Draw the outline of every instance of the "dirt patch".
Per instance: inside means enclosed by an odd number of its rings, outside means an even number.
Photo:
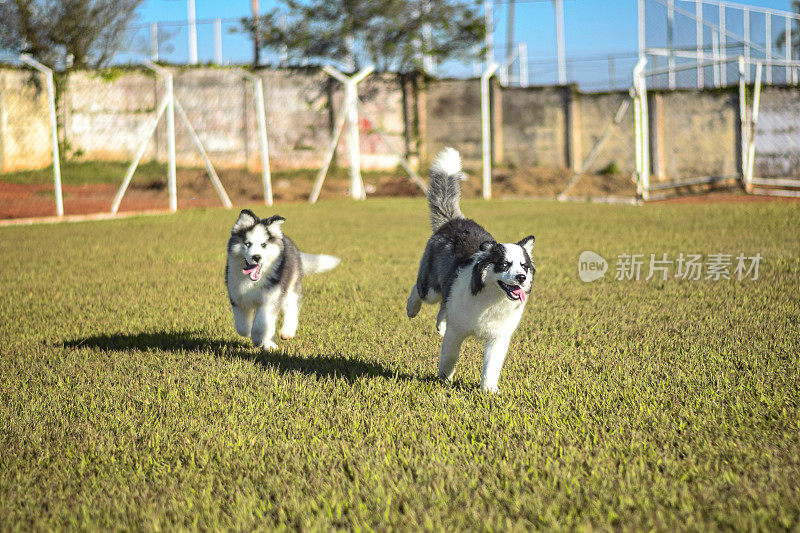
[[[562,192],[572,177],[570,170],[559,168],[538,167],[517,169],[501,169],[493,171],[492,192],[494,197],[553,197]],[[53,186],[11,183],[0,181],[0,219],[52,216],[56,214]],[[63,187],[64,206],[65,214],[85,214],[109,212],[118,184],[97,183]],[[219,206],[221,202],[203,169],[178,169],[178,209]],[[120,212],[134,212],[169,208],[166,177],[158,179],[140,180],[134,178],[120,205]],[[628,175],[617,174],[581,176],[570,189],[569,196],[577,198],[587,197],[635,197],[635,186]],[[260,174],[239,170],[219,170],[219,176],[235,206],[263,202],[264,195]],[[395,172],[365,174],[365,185],[368,196],[387,197],[422,196],[423,192],[399,171]],[[273,196],[276,203],[306,201],[312,189],[314,172],[302,176],[281,177],[278,173],[273,180]],[[660,200],[664,202],[692,203],[760,201],[784,201],[792,199],[746,195],[740,191],[728,191]],[[320,199],[346,198],[349,193],[349,182],[344,171],[326,178]],[[462,184],[464,198],[479,197],[482,193],[481,173],[479,169],[469,169],[467,181]]]

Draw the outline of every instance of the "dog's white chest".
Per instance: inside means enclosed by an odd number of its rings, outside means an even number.
[[[462,273],[457,278],[452,288],[447,304],[447,318],[448,328],[452,325],[457,325],[460,330],[471,333],[482,339],[486,339],[511,335],[520,321],[524,305],[518,302],[514,302],[503,296],[491,291],[491,287],[486,287],[476,295],[472,295],[470,289],[469,276]]]

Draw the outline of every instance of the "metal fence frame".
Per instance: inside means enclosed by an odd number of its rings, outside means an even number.
[[[53,163],[54,186],[56,209],[58,217],[63,217],[64,213],[63,198],[61,176],[57,121],[55,99],[55,88],[53,70],[47,67],[27,54],[19,54],[19,60],[45,75],[49,114],[49,118],[51,134],[51,144]]]
[[[684,66],[689,66],[689,70],[696,70],[696,88],[702,88],[709,85],[704,78],[704,67],[711,67],[713,74],[713,86],[717,88],[727,85],[720,74],[721,66],[732,61],[732,57],[727,54],[730,43],[741,45],[743,58],[747,67],[744,74],[746,83],[751,81],[751,67],[760,61],[765,68],[767,84],[773,83],[772,75],[774,66],[784,66],[786,74],[786,84],[797,85],[800,80],[800,69],[793,66],[799,58],[793,58],[792,43],[792,27],[800,22],[800,13],[796,13],[718,0],[638,0],[638,27],[639,57],[667,57],[668,67],[660,70],[668,76],[668,88],[677,89],[676,73],[685,70]],[[647,37],[646,10],[649,4],[656,4],[666,9],[666,22],[667,42],[665,47],[648,46]],[[685,49],[674,46],[675,14],[681,15],[694,24],[695,44],[694,49]],[[772,20],[776,18],[783,20],[786,43],[783,56],[774,49]],[[763,15],[765,20],[764,44],[755,41],[751,21],[754,14]],[[729,10],[740,13],[742,18],[743,34],[736,33],[727,22]],[[704,9],[708,5],[718,13],[716,22],[706,19]],[[676,66],[676,57],[693,60],[687,65]],[[710,32],[711,42],[707,42],[705,35],[706,31]],[[686,9],[687,4],[695,8]]]
[[[747,161],[744,181],[745,189],[748,193],[760,195],[790,197],[800,197],[800,179],[786,178],[766,178],[754,176],[754,163],[756,155],[756,138],[759,113],[762,82],[762,65],[759,61],[757,66],[753,100],[748,127]],[[796,64],[800,68],[800,60]]]

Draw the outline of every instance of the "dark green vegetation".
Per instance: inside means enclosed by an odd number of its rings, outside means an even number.
[[[61,164],[61,177],[63,185],[79,185],[101,183],[120,184],[128,168],[128,163],[94,161],[86,162],[67,161]],[[11,172],[0,175],[0,180],[12,183],[35,185],[53,185],[53,169],[52,165],[41,169]],[[154,162],[140,163],[134,176],[137,182],[158,180],[166,181],[167,165]]]
[[[62,183],[66,185],[79,185],[101,183],[120,185],[131,162],[77,161],[67,161],[61,165]],[[132,187],[140,186],[151,187],[155,184],[161,184],[166,188],[167,168],[166,163],[144,162],[138,165],[132,181]],[[50,166],[36,170],[18,171],[0,174],[0,181],[20,184],[37,185],[53,185],[53,168]],[[283,179],[313,181],[317,176],[319,170],[305,169],[296,170],[279,170],[271,172],[274,182]],[[342,167],[331,167],[328,176],[333,179],[349,179],[349,169]],[[203,173],[203,179],[207,181],[204,169],[187,167],[178,167],[177,172],[187,171]],[[361,174],[366,179],[387,175],[386,172],[366,171]],[[249,180],[261,180],[261,173],[237,171],[236,174],[246,174]],[[226,170],[219,170],[222,177],[227,174]]]
[[[280,524],[303,529],[355,528],[510,529],[550,528],[715,529],[796,529],[800,524],[800,259],[798,203],[765,203],[629,207],[551,203],[466,201],[462,208],[505,242],[534,232],[537,275],[531,300],[513,341],[500,382],[499,397],[479,393],[480,356],[476,342],[468,342],[452,386],[434,380],[439,339],[434,330],[435,309],[427,306],[415,320],[405,318],[405,302],[428,231],[425,201],[403,199],[252,208],[262,216],[274,211],[288,218],[283,228],[305,251],[333,253],[345,259],[336,271],[307,279],[299,336],[280,353],[260,354],[235,335],[222,279],[226,236],[237,213],[215,210],[107,222],[0,228],[0,290],[3,296],[0,348],[0,508],[4,528],[35,529],[267,528]],[[680,253],[764,255],[758,281],[613,281],[614,264],[619,253],[669,254],[673,259]],[[611,262],[606,279],[585,285],[577,277],[577,255],[588,248]]]

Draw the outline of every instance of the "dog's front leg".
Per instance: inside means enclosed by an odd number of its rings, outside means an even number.
[[[485,348],[482,374],[481,385],[483,391],[495,393],[498,392],[498,383],[500,374],[509,345],[510,339],[506,336],[487,340]]]
[[[451,380],[455,370],[455,366],[459,357],[461,346],[466,336],[459,332],[455,331],[455,328],[448,328],[445,334],[442,343],[438,369],[440,379],[447,380]]]
[[[407,300],[407,316],[411,318],[415,317],[419,312],[421,308],[422,300],[419,294],[416,283],[412,288],[409,296]]]
[[[249,337],[251,333],[251,328],[254,314],[252,309],[245,309],[240,306],[234,305],[232,308],[235,330],[240,336]]]
[[[447,313],[446,308],[446,304],[444,300],[442,300],[437,316],[436,323],[436,330],[443,338],[445,334],[447,325],[446,322]]]
[[[276,320],[276,313],[273,311],[271,301],[257,308],[253,321],[251,335],[251,339],[254,345],[268,350],[277,349],[277,344],[272,340],[275,334]]]

